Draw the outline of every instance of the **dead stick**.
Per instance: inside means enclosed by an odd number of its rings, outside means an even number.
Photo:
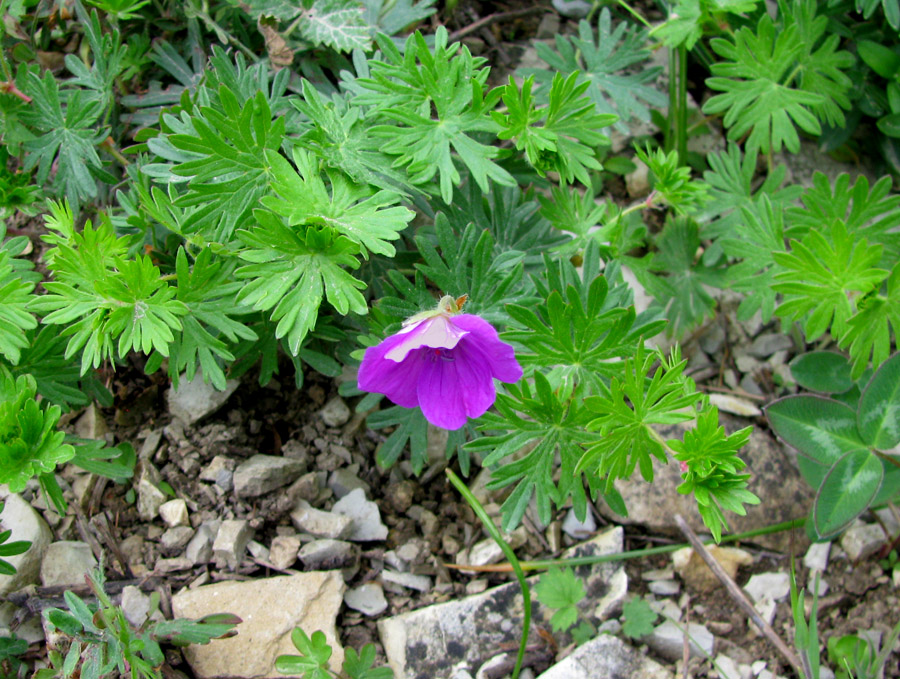
[[[480,19],[469,25],[450,34],[449,39],[451,42],[456,41],[469,34],[479,29],[492,23],[548,11],[546,7],[530,7],[510,11],[491,14]]]
[[[677,525],[697,553],[726,588],[729,594],[777,649],[794,669],[798,676],[804,676],[799,660],[793,652],[766,621],[762,619],[746,595],[709,552],[681,515],[676,514],[674,518]]]

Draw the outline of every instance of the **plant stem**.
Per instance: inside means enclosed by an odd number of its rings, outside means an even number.
[[[674,552],[692,545],[688,543],[678,543],[669,545],[595,556],[528,561],[517,561],[518,566],[524,571],[544,570],[558,566],[578,566],[619,561]],[[758,536],[780,532],[803,526],[807,518],[803,517],[765,527],[723,537],[719,543],[736,542]],[[445,564],[449,569],[483,572],[508,572],[513,569],[511,563],[476,567]],[[713,543],[713,539],[709,537],[701,540],[706,544]]]
[[[530,590],[522,568],[513,550],[503,538],[499,531],[478,500],[452,470],[447,467],[446,474],[449,480],[460,493],[476,514],[495,541],[501,548],[508,559],[521,588],[523,597],[523,629],[516,662],[512,675],[512,679],[517,679],[520,673],[526,649],[531,619],[531,605]]]

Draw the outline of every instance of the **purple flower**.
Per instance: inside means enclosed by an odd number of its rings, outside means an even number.
[[[435,310],[416,315],[405,321],[402,329],[376,346],[367,348],[358,375],[358,385],[361,390],[385,394],[392,402],[407,408],[419,406],[427,420],[435,426],[450,430],[461,428],[468,417],[475,418],[486,412],[496,399],[494,378],[511,384],[522,377],[522,370],[515,358],[513,348],[500,340],[496,331],[488,322],[473,314],[457,314],[464,298],[459,301],[450,296],[444,296]]]

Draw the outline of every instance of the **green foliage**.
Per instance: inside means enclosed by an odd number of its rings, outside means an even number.
[[[310,638],[301,628],[297,627],[293,631],[291,636],[292,642],[301,655],[282,655],[277,657],[275,667],[279,673],[298,676],[304,679],[330,679],[340,676],[329,669],[329,661],[333,652],[323,632],[315,630]],[[349,679],[393,679],[393,671],[386,667],[373,667],[376,654],[374,644],[366,644],[359,654],[352,648],[345,649],[345,657],[342,667],[343,671]]]
[[[4,453],[0,458],[0,483],[8,484],[11,492],[21,492],[31,477],[52,472],[56,466],[70,460],[75,454],[74,448],[64,442],[65,434],[55,429],[61,413],[60,406],[41,407],[36,400],[36,383],[30,375],[25,375],[13,380],[12,376],[0,374],[0,440]]]
[[[25,541],[21,541],[7,542],[12,534],[11,528],[0,532],[0,557],[6,557],[15,556],[27,552],[31,546],[31,542]],[[7,576],[16,574],[16,568],[10,563],[2,558],[0,558],[0,575],[5,575]],[[0,500],[0,513],[2,513],[5,503]],[[0,662],[5,658],[0,650]]]
[[[635,597],[627,601],[623,606],[623,623],[622,630],[625,635],[632,639],[639,639],[652,633],[654,624],[659,615],[653,610],[645,599],[639,597]]]
[[[558,72],[565,77],[577,72],[577,82],[589,84],[586,93],[594,103],[600,114],[615,114],[618,118],[617,128],[624,133],[627,129],[627,123],[635,118],[649,122],[650,116],[648,105],[660,107],[665,105],[667,98],[651,86],[661,70],[655,67],[624,75],[620,73],[647,60],[651,54],[646,47],[646,31],[629,26],[626,22],[621,22],[613,30],[611,15],[607,7],[599,12],[596,34],[587,20],[580,21],[577,39],[559,34],[555,37],[556,52],[543,43],[536,43],[537,53],[553,70],[523,69],[523,75],[533,75],[540,86],[539,95],[546,97]]]
[[[784,147],[795,153],[799,150],[799,138],[796,127],[810,134],[821,135],[821,121],[844,124],[844,110],[849,108],[850,79],[844,72],[854,61],[849,53],[837,50],[839,39],[835,34],[820,43],[828,19],[815,16],[816,3],[812,0],[794,3],[794,12],[789,14],[787,4],[781,4],[784,25],[779,29],[768,13],[762,13],[755,30],[746,26],[735,32],[733,40],[714,38],[709,45],[724,61],[711,65],[713,76],[706,81],[707,87],[723,93],[710,98],[703,107],[704,113],[725,113],[724,123],[729,129],[728,138],[737,141],[749,132],[745,145],[748,155],[776,152]]]
[[[688,214],[700,208],[708,199],[707,193],[708,188],[704,183],[691,179],[690,169],[680,165],[677,152],[673,151],[668,153],[661,149],[651,151],[649,147],[643,149],[637,146],[635,148],[637,157],[648,166],[653,190],[661,197],[663,202],[679,214]]]
[[[555,632],[569,630],[578,620],[578,610],[577,606],[584,598],[586,593],[583,584],[571,568],[551,568],[542,575],[534,588],[535,595],[542,605],[557,610],[550,619],[551,628]]]
[[[578,74],[573,72],[566,79],[557,72],[551,84],[546,107],[538,107],[531,92],[534,80],[533,75],[525,79],[521,91],[511,76],[503,91],[502,99],[508,111],[504,114],[494,111],[491,116],[503,128],[498,134],[499,139],[513,139],[517,149],[525,151],[526,158],[542,177],[548,170],[558,173],[563,183],[570,183],[577,179],[587,187],[591,184],[589,170],[599,170],[603,168],[594,155],[594,148],[603,143],[609,145],[609,139],[599,132],[600,128],[613,124],[616,120],[616,116],[596,114],[593,102],[584,94],[590,85],[587,81],[577,84]]]
[[[14,633],[10,636],[0,636],[0,674],[6,678],[11,679],[25,679],[28,672],[28,667],[19,658],[27,653],[29,644],[26,640],[18,638]]]
[[[497,132],[498,126],[489,115],[502,94],[497,88],[485,97],[484,88],[489,71],[483,58],[472,56],[467,48],[457,43],[449,45],[447,30],[440,26],[434,36],[434,47],[430,50],[422,33],[418,32],[408,38],[402,53],[386,36],[379,35],[377,40],[382,56],[370,61],[371,76],[354,81],[364,91],[356,100],[358,104],[369,105],[390,124],[373,125],[368,132],[382,140],[382,150],[395,157],[394,165],[406,168],[411,182],[416,186],[426,184],[439,174],[440,197],[448,204],[452,201],[453,187],[460,184],[461,177],[455,163],[457,157],[485,193],[489,190],[489,179],[502,185],[515,185],[513,177],[493,161],[499,156],[499,150],[476,140],[477,132]]]
[[[819,575],[816,574],[812,591],[812,603],[809,614],[809,621],[806,617],[804,590],[797,590],[796,573],[792,559],[790,586],[791,609],[794,621],[794,646],[799,651],[800,661],[804,671],[805,679],[813,679],[819,675],[820,654],[818,628],[818,607]]]
[[[136,679],[160,679],[163,673],[159,670],[165,659],[159,643],[169,643],[178,646],[209,643],[212,639],[236,635],[234,627],[241,622],[240,618],[229,614],[209,615],[196,620],[180,619],[156,622],[147,621],[138,629],[128,622],[121,607],[114,605],[103,588],[104,580],[102,571],[98,569],[88,574],[87,580],[98,602],[95,609],[69,590],[63,594],[69,612],[56,608],[46,608],[43,614],[50,628],[70,637],[70,646],[65,658],[56,650],[50,652],[51,668],[40,670],[36,676],[42,679],[80,677],[87,679],[98,679],[124,675]],[[151,598],[151,615],[160,600],[155,593]]]
[[[801,474],[810,485],[818,489],[812,512],[813,528],[822,539],[836,534],[870,506],[889,500],[900,491],[900,474],[883,452],[900,443],[900,429],[897,425],[900,408],[900,392],[897,385],[900,378],[900,354],[896,354],[878,369],[864,387],[857,407],[819,396],[801,395],[784,398],[769,405],[766,412],[770,424],[779,437],[798,451]],[[829,359],[832,374],[847,373],[848,367],[838,368],[836,359]],[[844,380],[836,379],[833,386],[846,387]]]
[[[650,35],[659,39],[668,47],[684,46],[690,51],[702,36],[712,30],[718,30],[729,14],[740,14],[754,12],[759,0],[679,0],[670,6],[669,13],[666,21],[651,30]]]

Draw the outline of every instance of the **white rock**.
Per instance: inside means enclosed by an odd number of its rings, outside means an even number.
[[[305,465],[298,460],[282,457],[257,454],[248,459],[236,468],[233,475],[234,493],[239,497],[258,497],[283,486],[291,483],[305,471]]]
[[[160,538],[160,545],[164,550],[169,551],[179,550],[187,545],[193,537],[195,532],[191,527],[182,525],[167,529]]]
[[[181,526],[189,526],[190,524],[187,506],[184,499],[180,498],[163,503],[159,508],[158,512],[163,521],[170,527]]]
[[[222,522],[217,533],[212,547],[213,557],[219,567],[226,566],[232,570],[236,569],[242,559],[248,543],[252,537],[253,531],[246,520],[227,520]]]
[[[764,597],[754,602],[754,607],[757,611],[762,619],[771,625],[775,617],[777,605],[775,601],[766,597]],[[754,629],[756,628],[755,624],[751,620],[748,624]]]
[[[674,578],[674,569],[671,567],[665,567],[667,568],[649,570],[641,572],[641,579],[645,581],[670,580]]]
[[[661,656],[669,660],[675,661],[682,658],[685,634],[687,632],[689,639],[689,644],[692,655],[696,655],[703,658],[714,653],[714,637],[705,626],[693,623],[687,625],[679,624],[667,620],[655,628],[651,634],[644,639],[649,647]]]
[[[77,436],[87,439],[102,440],[107,433],[109,433],[109,428],[101,411],[93,403],[86,408],[84,412],[75,423],[75,432]]]
[[[574,508],[568,511],[562,525],[562,531],[571,537],[580,540],[587,539],[596,531],[597,527],[596,521],[588,508],[584,521],[580,521],[576,516]]]
[[[207,563],[212,559],[213,553],[213,544],[222,521],[217,520],[203,523],[197,530],[195,534],[187,546],[184,556],[194,564],[203,564]]]
[[[225,391],[219,391],[212,385],[204,382],[201,372],[197,371],[193,380],[188,381],[182,373],[180,377],[178,390],[170,388],[166,394],[169,411],[172,416],[177,418],[187,425],[191,424],[216,411],[223,405],[239,386],[239,380],[227,380]]]
[[[344,497],[352,491],[358,488],[362,489],[366,493],[371,491],[370,485],[358,478],[357,474],[344,466],[332,472],[328,480],[328,487],[332,489],[336,498],[340,499]]]
[[[295,527],[299,530],[318,537],[336,539],[346,538],[351,532],[353,527],[353,519],[342,514],[327,512],[313,508],[305,500],[299,500],[290,516]]]
[[[347,541],[330,539],[320,539],[307,543],[300,548],[297,555],[307,569],[312,570],[325,570],[351,568],[355,568],[358,563],[358,547]]]
[[[335,396],[327,402],[323,408],[319,411],[319,415],[327,427],[338,427],[343,425],[348,422],[352,414],[349,408],[341,397]]]
[[[762,415],[762,411],[753,403],[749,400],[722,393],[710,393],[708,396],[710,404],[715,406],[721,411],[745,417],[756,417]]]
[[[719,674],[720,679],[742,679],[736,662],[730,657],[720,653],[715,659],[715,666]]]
[[[875,511],[876,516],[891,538],[897,537],[900,532],[900,523],[896,514],[890,507],[883,507]]]
[[[395,584],[406,588],[424,592],[430,591],[432,584],[431,579],[427,576],[396,572],[386,569],[382,571],[381,576],[383,582]]]
[[[367,583],[356,588],[348,590],[344,595],[344,603],[350,608],[361,612],[369,616],[377,616],[384,612],[388,606],[382,587],[376,583]]]
[[[588,16],[593,6],[593,5],[585,0],[552,0],[552,5],[557,12],[563,16],[575,19],[582,19]]]
[[[0,487],[0,498],[6,504],[0,516],[0,525],[2,529],[12,531],[8,542],[26,541],[31,543],[30,549],[19,555],[2,557],[17,569],[14,575],[0,575],[0,599],[7,594],[39,581],[42,558],[52,540],[52,535],[46,523],[30,505],[17,494],[10,493],[6,485]]]
[[[658,596],[674,596],[680,592],[680,584],[674,580],[657,580],[649,583],[648,588],[652,593]]]
[[[142,477],[138,482],[137,493],[137,508],[140,518],[145,521],[153,521],[157,516],[160,508],[166,501],[166,495],[158,488],[146,478]]]
[[[377,503],[366,500],[365,493],[362,488],[357,488],[346,495],[333,506],[332,510],[334,514],[345,516],[352,519],[352,525],[346,539],[353,541],[369,541],[384,540],[387,536],[389,529],[382,523]]]
[[[457,556],[457,564],[468,566],[483,566],[501,561],[504,556],[503,549],[492,539],[485,539],[476,543],[468,550],[461,551]]]
[[[272,539],[269,550],[269,560],[272,565],[280,569],[286,569],[293,565],[297,560],[301,543],[299,537],[295,536],[278,536]]]
[[[828,564],[829,555],[832,543],[830,542],[813,543],[807,551],[803,559],[803,564],[807,569],[824,573],[827,568]]]
[[[276,656],[284,654],[296,655],[297,651],[291,642],[291,633],[298,625],[310,636],[317,630],[323,631],[333,651],[329,664],[332,671],[339,672],[343,659],[343,652],[336,630],[335,623],[345,587],[340,572],[314,572],[260,579],[244,582],[223,582],[182,591],[172,597],[173,616],[180,618],[198,618],[210,614],[227,612],[239,616],[243,622],[237,626],[238,635],[227,639],[214,640],[206,645],[191,645],[182,650],[197,679],[210,679],[224,677],[269,678],[281,677],[274,667]]]
[[[41,581],[44,586],[62,585],[67,586],[81,586],[85,584],[85,575],[88,571],[97,566],[97,562],[88,544],[78,541],[60,541],[52,543],[47,549],[41,567]]]
[[[259,542],[251,539],[247,544],[247,550],[254,559],[265,562],[269,562],[269,556],[270,556],[268,548]]]
[[[631,160],[636,166],[635,170],[625,175],[626,188],[628,195],[632,198],[638,198],[647,195],[650,189],[649,172],[649,167],[641,160],[636,157]]]
[[[841,537],[840,544],[850,560],[856,562],[867,558],[876,552],[885,542],[885,533],[879,524],[868,524],[856,519]]]
[[[745,592],[755,601],[759,601],[765,598],[775,601],[779,601],[787,597],[790,592],[790,577],[788,573],[784,572],[770,572],[753,575],[744,587]]]
[[[751,666],[752,673],[755,675],[759,675],[766,667],[767,663],[765,660],[759,660],[752,663]]]
[[[121,595],[121,605],[126,619],[135,627],[139,627],[145,623],[150,613],[150,598],[146,595],[136,586],[130,585],[123,588]]]

